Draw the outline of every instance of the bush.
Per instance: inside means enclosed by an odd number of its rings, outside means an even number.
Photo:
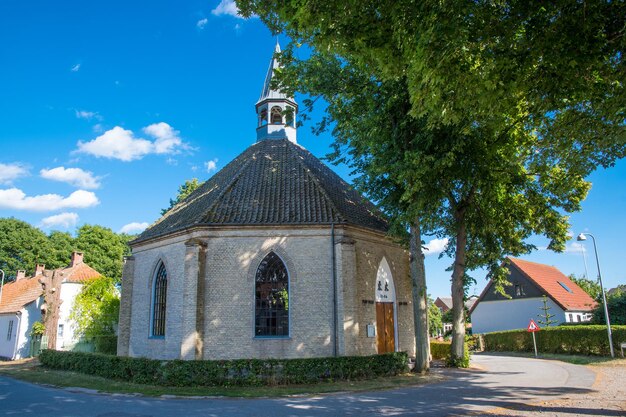
[[[548,353],[576,354],[606,356],[610,355],[606,326],[596,325],[588,325],[584,326],[564,326],[544,328],[536,334],[537,348],[539,352]],[[531,333],[524,330],[514,330],[509,331],[489,333],[484,335],[485,351],[509,351],[532,352],[534,348]],[[626,326],[611,326],[613,335],[613,341],[614,347],[626,340]]]
[[[44,350],[39,357],[41,364],[49,368],[77,372],[136,383],[166,386],[246,386],[292,384],[308,384],[329,381],[362,379],[396,375],[408,371],[408,357],[406,353],[400,352],[369,356],[364,356],[294,359],[252,359],[209,361],[191,361],[175,360],[165,361],[142,358],[122,357],[93,353]]]
[[[430,347],[431,355],[433,360],[446,360],[450,354],[450,350],[451,342],[440,342],[430,341]]]

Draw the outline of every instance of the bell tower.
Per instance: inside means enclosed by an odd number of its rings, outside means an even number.
[[[261,95],[255,106],[258,120],[257,131],[257,142],[269,139],[287,139],[294,143],[297,143],[296,134],[296,118],[298,106],[293,97],[290,97],[278,90],[272,88],[271,84],[275,69],[280,67],[277,56],[281,51],[280,46],[277,41],[265,80]]]

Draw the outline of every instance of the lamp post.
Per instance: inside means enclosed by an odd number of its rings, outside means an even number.
[[[0,287],[0,304],[2,300],[2,294],[4,282],[5,275],[4,271],[0,269],[0,272],[2,276]]]
[[[597,265],[598,273],[598,279],[601,289],[604,307],[605,321],[606,319],[608,337],[611,356],[614,358],[614,351],[612,339],[612,333],[611,329],[609,316],[607,303],[602,281],[599,261],[595,238],[592,234],[588,233],[580,233],[577,237],[577,241],[587,241],[586,235],[592,238]]]

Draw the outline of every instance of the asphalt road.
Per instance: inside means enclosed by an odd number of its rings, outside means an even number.
[[[237,416],[305,417],[310,416],[442,416],[479,415],[488,410],[527,404],[544,400],[592,392],[596,374],[584,367],[557,362],[513,357],[485,355],[474,355],[473,363],[484,370],[433,370],[450,375],[449,379],[440,383],[380,392],[340,394],[269,399],[168,399],[74,392],[70,390],[49,388],[0,377],[0,416],[47,416],[147,417],[166,416],[186,417]]]

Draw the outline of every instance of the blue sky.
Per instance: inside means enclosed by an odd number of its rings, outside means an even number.
[[[3,0],[0,7],[0,217],[17,217],[45,230],[73,231],[84,223],[105,225],[116,231],[136,232],[155,220],[182,182],[193,177],[205,180],[255,141],[255,106],[276,40],[258,19],[240,19],[232,2],[216,0],[179,2],[163,1],[61,1]],[[626,164],[623,160],[610,170],[601,170],[592,175],[593,187],[581,212],[572,216],[572,234],[590,230],[597,237],[605,287],[626,283],[622,263],[626,226],[622,216],[626,205]],[[436,297],[449,295],[449,259],[438,260],[436,254],[443,242],[425,238],[433,253],[426,258],[429,293]],[[565,273],[585,274],[582,247],[571,241],[565,254],[557,254],[541,249],[524,259],[555,265]],[[298,133],[298,142],[320,158],[328,152],[331,136],[314,137],[306,124]],[[593,248],[587,243],[588,275],[596,277]],[[484,273],[475,273],[479,285],[473,290],[479,294],[485,284]],[[540,248],[547,246],[547,240],[538,237],[534,243]],[[346,178],[346,168],[333,168]]]

